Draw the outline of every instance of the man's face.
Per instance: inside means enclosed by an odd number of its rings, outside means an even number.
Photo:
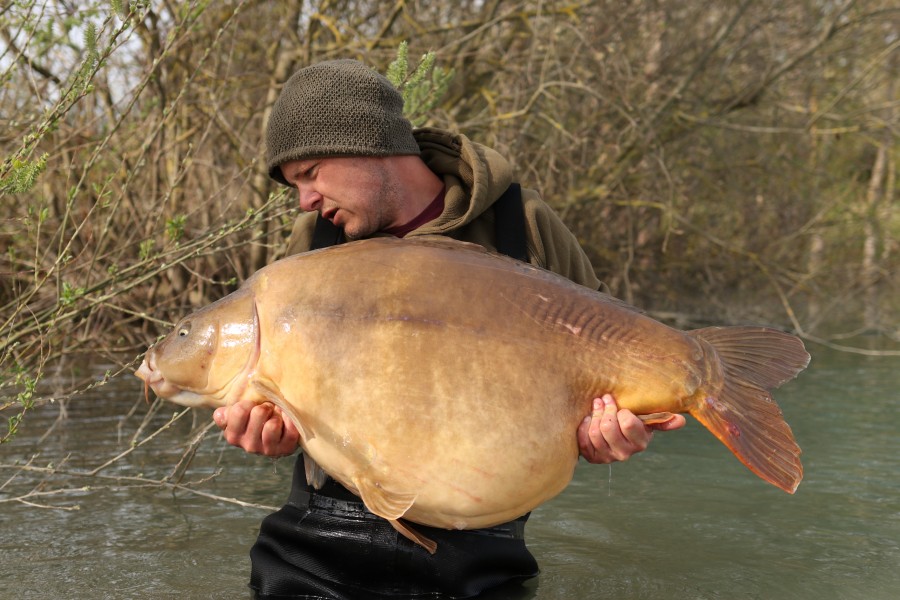
[[[280,165],[284,178],[299,191],[300,209],[309,212],[314,211],[343,229],[346,236],[350,240],[363,238],[387,227],[402,224],[395,222],[400,214],[400,197],[399,190],[386,163],[387,158],[373,157],[330,157],[289,161]]]

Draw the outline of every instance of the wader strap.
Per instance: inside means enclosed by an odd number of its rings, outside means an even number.
[[[346,242],[342,229],[335,225],[330,221],[318,215],[316,221],[310,250],[322,249]]]
[[[495,217],[495,236],[496,248],[498,252],[521,261],[528,262],[526,239],[526,224],[524,206],[521,197],[521,186],[517,183],[512,183],[493,205]]]

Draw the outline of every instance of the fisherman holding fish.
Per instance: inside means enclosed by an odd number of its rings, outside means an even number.
[[[414,129],[402,113],[403,99],[387,79],[355,60],[335,60],[314,64],[295,73],[285,84],[267,125],[267,165],[271,179],[297,189],[303,215],[296,221],[289,244],[289,255],[367,237],[443,235],[477,244],[549,270],[594,290],[601,286],[576,238],[535,192],[515,185],[510,163],[496,152],[461,135],[432,128]],[[536,576],[539,567],[523,542],[526,516],[489,529],[451,530],[416,526],[441,549],[433,555],[401,535],[385,520],[367,511],[361,500],[330,478],[318,489],[309,484],[302,459],[298,459],[288,504],[263,520],[257,542],[250,551],[252,565],[250,586],[257,598],[384,598],[425,596],[470,597],[499,585]],[[610,394],[594,400],[592,415],[586,415],[576,434],[581,455],[592,464],[625,460],[648,446],[653,429],[674,430],[685,425],[681,414],[649,427],[628,410],[619,410]],[[273,457],[295,454],[300,436],[295,425],[272,404],[244,401],[215,410],[214,418],[228,442],[247,451]]]

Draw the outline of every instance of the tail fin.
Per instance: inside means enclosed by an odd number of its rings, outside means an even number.
[[[810,357],[799,338],[777,330],[758,327],[712,327],[686,332],[691,336],[705,341],[713,347],[720,361],[724,375],[724,384],[716,396],[708,396],[690,410],[691,414],[705,426],[737,456],[749,469],[763,479],[789,493],[794,493],[802,478],[801,451],[770,392],[795,376],[808,365]]]

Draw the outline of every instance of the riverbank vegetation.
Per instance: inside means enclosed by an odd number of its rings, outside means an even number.
[[[282,83],[296,69],[318,60],[353,56],[385,72],[402,41],[409,41],[410,57],[434,50],[438,65],[454,74],[439,103],[421,115],[421,124],[459,130],[511,158],[523,185],[538,189],[577,234],[613,294],[676,322],[757,322],[790,328],[813,340],[858,331],[898,336],[900,211],[897,206],[900,10],[888,0],[753,2],[490,0],[443,2],[348,0],[182,2],[17,0],[0,7],[0,413],[9,421],[5,439],[34,400],[39,380],[70,365],[73,354],[121,364],[121,356],[135,357],[179,316],[225,294],[254,271],[278,257],[296,211],[296,201],[267,178],[262,162],[264,124]]]

